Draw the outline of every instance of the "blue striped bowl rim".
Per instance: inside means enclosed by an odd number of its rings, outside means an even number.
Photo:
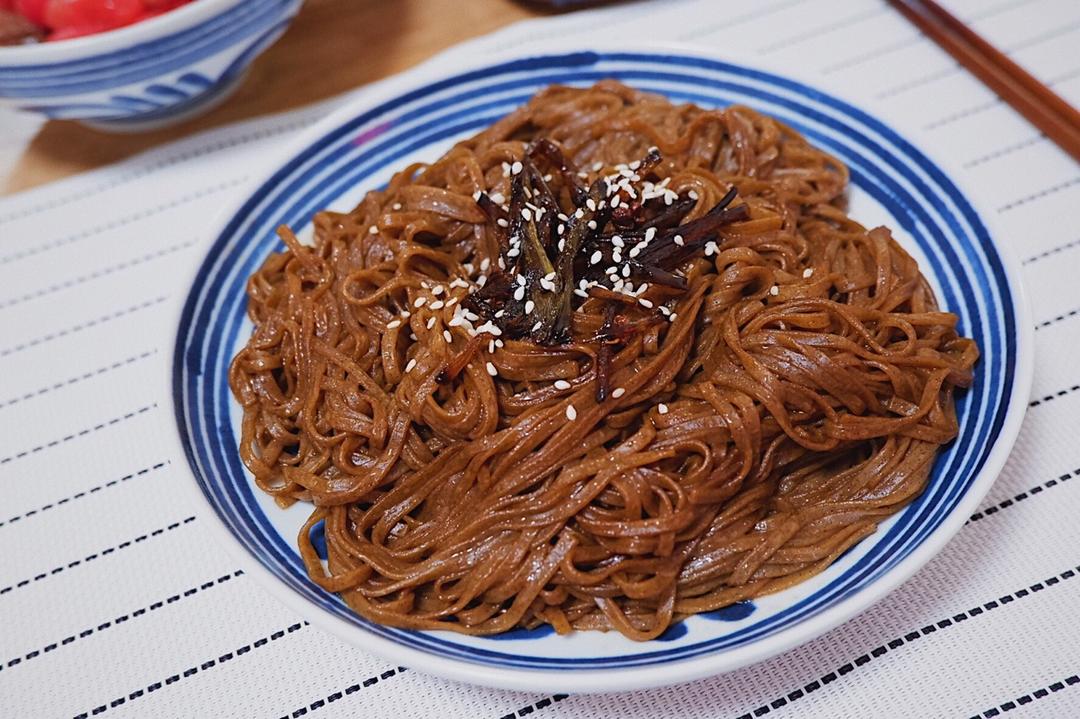
[[[680,681],[746,664],[806,640],[858,612],[925,562],[962,523],[991,483],[1016,435],[1030,384],[1030,323],[1014,270],[995,245],[984,218],[939,165],[884,124],[849,103],[784,76],[676,49],[627,52],[590,50],[513,58],[460,72],[422,70],[382,91],[381,102],[359,101],[319,126],[231,213],[196,273],[179,317],[170,388],[180,440],[200,494],[220,520],[226,540],[280,597],[317,623],[358,644],[412,666],[460,679],[515,688],[534,687],[539,677],[570,690],[595,691]],[[960,330],[976,339],[982,351],[974,386],[957,402],[961,436],[938,458],[927,491],[826,572],[795,589],[765,599],[769,608],[730,625],[689,621],[689,630],[676,641],[627,646],[611,639],[580,645],[556,637],[509,643],[439,632],[402,630],[367,622],[308,580],[291,538],[275,530],[240,462],[226,374],[229,359],[246,334],[244,280],[279,244],[272,230],[281,223],[302,228],[316,212],[359,185],[369,186],[408,155],[481,129],[548,84],[586,85],[606,76],[703,107],[745,103],[778,117],[848,163],[853,185],[883,206],[923,253],[943,305],[960,316]]]
[[[122,86],[142,81],[181,69],[263,32],[283,18],[295,14],[302,0],[238,0],[212,15],[190,25],[180,25],[175,32],[149,38],[143,41],[62,61],[37,63],[5,63],[4,53],[0,50],[0,96],[24,98],[46,97],[94,92],[105,88]],[[180,13],[189,6],[171,12]],[[163,17],[148,22],[167,19]]]

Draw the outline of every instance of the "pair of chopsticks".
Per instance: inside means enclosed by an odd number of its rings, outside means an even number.
[[[1076,160],[1080,162],[1080,112],[1027,72],[958,19],[932,0],[889,0],[890,4],[1004,100]]]

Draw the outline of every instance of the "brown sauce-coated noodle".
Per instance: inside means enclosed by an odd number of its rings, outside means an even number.
[[[941,310],[916,263],[883,228],[866,230],[843,210],[847,168],[781,123],[742,106],[704,111],[606,81],[587,89],[552,87],[430,165],[410,165],[348,213],[323,212],[316,217],[314,247],[281,230],[288,250],[269,257],[247,284],[254,332],[231,366],[230,385],[244,412],[240,454],[260,487],[284,507],[300,500],[314,508],[297,541],[311,577],[369,620],[394,626],[488,634],[549,623],[558,631],[614,629],[633,639],[648,640],[689,615],[784,589],[816,574],[922,491],[938,449],[957,435],[953,390],[970,384],[978,349],[955,331],[957,317]],[[627,287],[617,261],[650,234]],[[308,529],[323,519],[329,559],[324,565],[310,543]],[[615,210],[600,177],[624,181]],[[628,235],[618,252],[612,236]]]

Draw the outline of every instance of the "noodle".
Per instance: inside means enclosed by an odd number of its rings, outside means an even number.
[[[784,125],[745,107],[703,111],[604,80],[588,90],[554,86],[431,164],[408,166],[349,213],[319,213],[312,247],[281,228],[287,251],[270,256],[247,284],[254,332],[231,366],[230,386],[244,409],[240,453],[259,487],[284,507],[301,500],[314,508],[297,541],[311,578],[369,620],[394,626],[488,634],[549,623],[559,632],[614,629],[635,640],[652,639],[685,616],[787,588],[819,572],[922,491],[939,447],[957,436],[953,389],[970,384],[978,349],[955,331],[957,317],[939,309],[926,279],[885,228],[867,230],[844,214],[847,168]],[[328,559],[324,565],[309,540],[309,529],[324,520]]]

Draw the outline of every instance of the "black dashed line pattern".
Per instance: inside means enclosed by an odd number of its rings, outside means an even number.
[[[886,5],[866,12],[862,12],[810,30],[806,30],[796,35],[790,36],[758,49],[760,53],[767,54],[795,46],[807,41],[817,39],[824,35],[874,18],[891,12]]]
[[[197,148],[119,177],[88,190],[81,190],[76,194],[68,195],[22,210],[11,213],[0,217],[0,225],[15,220],[27,217],[62,206],[70,202],[92,196],[169,167],[206,155],[247,144],[251,142],[272,137],[309,126],[318,118],[310,118],[273,128],[264,128],[251,133]]]
[[[107,231],[126,226],[187,204],[213,195],[219,192],[235,187],[245,180],[242,178],[199,190],[161,205],[155,206],[115,220],[111,222],[86,229],[76,234],[67,236],[44,244],[5,256],[0,257],[0,266],[36,255],[89,238]]]
[[[1053,394],[1045,396],[1041,398],[1033,400],[1029,403],[1029,407],[1036,407],[1051,401],[1055,399],[1072,393],[1080,390],[1080,384],[1064,389],[1060,390]]]
[[[1009,155],[1013,153],[1045,142],[1047,139],[1045,135],[1041,133],[1020,142],[1000,148],[994,151],[975,158],[963,164],[963,169],[971,169],[996,159]]]
[[[335,692],[322,699],[316,700],[307,706],[299,708],[288,714],[282,715],[281,719],[295,719],[316,711],[358,691],[408,671],[406,667],[397,667],[372,676],[360,682],[354,684],[340,691]]]
[[[1080,468],[1060,475],[1030,489],[1019,493],[1008,499],[1003,500],[997,504],[975,513],[968,518],[967,523],[975,522],[1004,510],[1026,499],[1037,495],[1047,490],[1057,486],[1075,477],[1080,477]]]
[[[1080,246],[1080,238],[1032,256],[1024,260],[1022,264],[1026,265],[1055,255],[1060,253]]]
[[[961,72],[963,68],[957,63],[953,62],[951,66],[911,80],[879,92],[875,98],[881,100],[895,97],[909,91],[938,81]]]
[[[1009,54],[1036,46],[1043,43],[1061,36],[1069,34],[1080,28],[1080,20],[1069,24],[1057,27],[1011,46],[1006,50]]]
[[[969,107],[939,119],[924,126],[924,130],[935,130],[981,113],[1003,104],[1002,100],[995,96],[994,98],[974,106]]]
[[[765,715],[813,692],[864,665],[888,653],[936,632],[978,616],[1073,578],[1080,572],[1080,565],[1047,579],[954,615],[905,634],[879,646],[798,689],[767,704],[763,704],[755,709],[740,715],[737,719],[753,719]]]
[[[19,452],[15,454],[0,458],[0,466],[11,462],[39,452],[120,423],[138,416],[156,408],[158,404],[154,403],[100,423],[93,426],[48,442]]]
[[[98,716],[111,708],[115,708],[153,693],[163,688],[227,662],[302,629],[309,625],[306,621],[301,623],[297,623],[222,655],[215,659],[211,659],[149,685],[143,689],[139,689],[87,711],[76,715],[73,719],[87,719],[91,716]]]
[[[13,405],[80,382],[109,372],[134,363],[152,356],[158,352],[157,348],[117,361],[113,363],[55,383],[7,400],[0,403],[0,410]]]
[[[74,326],[12,346],[0,351],[0,357],[4,357],[84,330],[142,310],[161,303],[168,299],[165,295],[157,298],[140,303]]]
[[[1003,213],[1022,206],[1069,188],[1080,183],[1080,175],[1058,184],[1044,189],[1034,194],[1020,198],[998,208],[998,213]]]
[[[191,516],[119,544],[113,547],[89,555],[83,558],[38,574],[31,578],[22,580],[14,584],[0,589],[0,595],[6,594],[16,589],[21,588],[33,583],[98,559],[165,533],[171,531],[195,521],[196,516]]]
[[[564,694],[555,694],[538,701],[533,704],[523,707],[514,712],[505,715],[499,719],[515,719],[529,715],[536,711],[544,709],[567,698],[570,695]]]
[[[170,464],[168,460],[153,465],[125,475],[102,484],[50,503],[0,522],[0,527],[18,522],[63,505],[128,481],[135,478],[146,476]]]
[[[1077,308],[1038,323],[1035,327],[1036,330],[1042,329],[1067,319],[1077,316],[1080,312],[1080,308]]]
[[[991,719],[1014,709],[1031,703],[1036,700],[1044,698],[1053,693],[1059,692],[1066,688],[1080,683],[1080,676],[1072,675],[1060,681],[1054,682],[1046,687],[1041,688],[1010,701],[1005,702],[997,707],[991,708],[972,716],[971,719]]]
[[[0,670],[22,664],[39,656],[43,656],[52,652],[61,647],[68,646],[76,641],[145,615],[199,593],[220,585],[242,575],[243,570],[237,570],[230,574],[224,575],[212,581],[208,581],[126,614],[121,615],[110,621],[106,621],[102,623],[66,637],[59,641],[51,643],[38,650],[34,650],[21,657],[15,658],[0,666]]]
[[[15,306],[27,301],[35,299],[128,269],[191,247],[196,243],[192,240],[165,248],[153,253],[149,253],[145,255],[83,275],[5,301],[0,301],[0,310]]]
[[[678,39],[684,41],[710,34],[720,29],[728,30],[738,26],[791,8],[806,3],[808,0],[788,0],[766,8],[757,8],[752,11],[737,16],[725,17],[722,23],[703,24],[680,34]]]
[[[889,45],[877,48],[872,51],[861,54],[822,68],[821,72],[825,75],[833,74],[840,71],[850,69],[892,53],[911,47],[925,41],[924,35],[916,35]]]
[[[1011,2],[1005,2],[987,9],[980,13],[973,14],[966,19],[967,24],[972,24],[1019,7],[1030,4],[1034,0],[1016,0]]]

